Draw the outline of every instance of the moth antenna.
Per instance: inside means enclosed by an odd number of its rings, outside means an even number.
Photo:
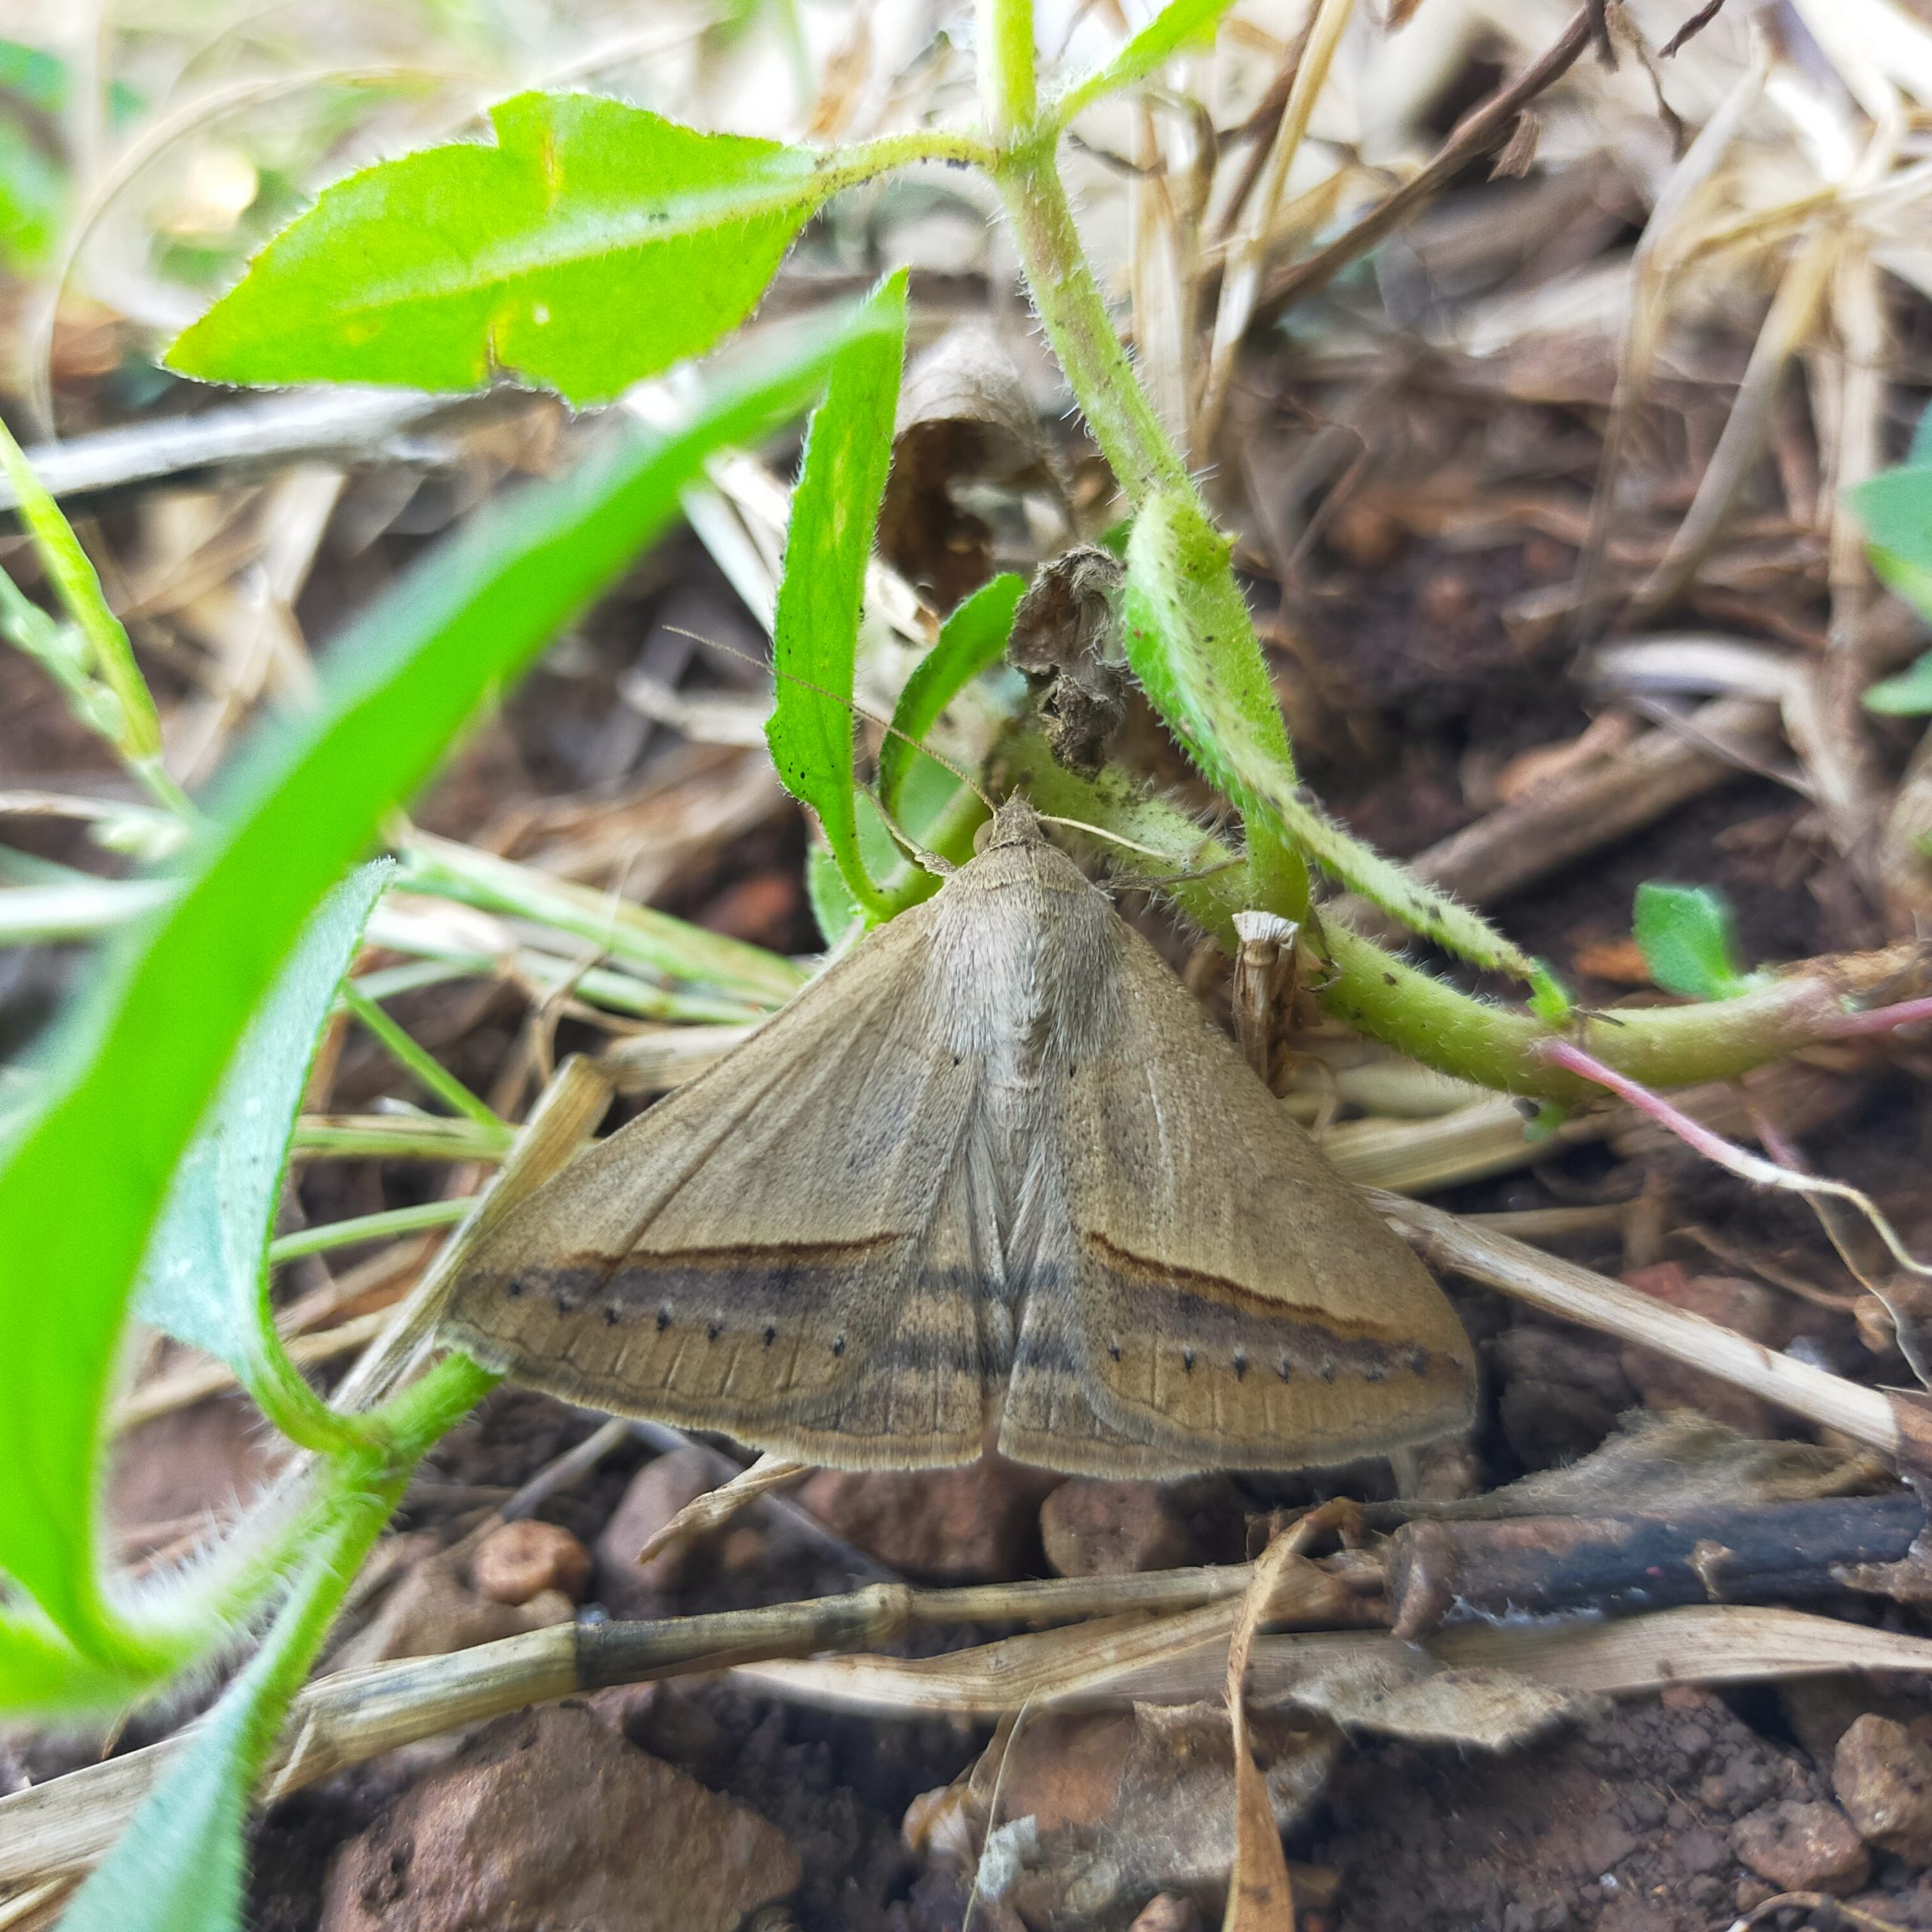
[[[912,863],[936,876],[944,878],[950,875],[958,869],[940,855],[921,846],[906,832],[886,807],[875,786],[858,786],[872,801],[889,835]]]
[[[666,624],[664,629],[733,657],[774,675],[828,697],[949,771],[978,798],[990,814],[997,812],[996,804],[967,771],[923,743],[866,709],[850,697],[834,691],[792,672],[780,670],[775,664],[743,651],[674,624]]]

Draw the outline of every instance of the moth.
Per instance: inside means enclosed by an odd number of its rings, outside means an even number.
[[[901,1469],[970,1463],[990,1438],[1008,1458],[1070,1472],[1158,1478],[1220,1468],[1298,1469],[1432,1440],[1468,1426],[1473,1397],[1472,1349],[1446,1298],[1420,1262],[1331,1168],[1149,946],[1016,798],[1001,807],[976,855],[927,901],[875,931],[739,1048],[554,1177],[482,1239],[452,1289],[446,1339],[520,1382],[614,1413],[725,1432],[749,1445],[820,1465]]]

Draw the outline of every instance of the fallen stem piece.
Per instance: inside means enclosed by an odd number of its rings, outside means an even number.
[[[1512,124],[1528,103],[1561,77],[1589,45],[1595,8],[1586,5],[1577,12],[1556,42],[1521,74],[1464,117],[1428,164],[1337,239],[1306,260],[1291,265],[1269,281],[1253,312],[1256,320],[1271,322],[1304,296],[1318,290],[1429,201],[1471,161],[1503,139]]]
[[[592,1688],[728,1666],[746,1659],[890,1641],[911,1628],[976,1622],[1044,1622],[1133,1611],[1173,1611],[1238,1596],[1251,1580],[1252,1566],[1249,1565],[930,1591],[876,1584],[846,1595],[783,1606],[660,1621],[552,1626],[441,1657],[403,1660],[325,1675],[299,1693],[269,1780],[268,1795],[275,1798],[394,1748],[537,1703]],[[105,1852],[195,1729],[192,1724],[164,1741],[0,1798],[0,1886],[20,1886],[90,1865]]]
[[[1487,1284],[1546,1312],[1654,1349],[1895,1458],[1906,1451],[1899,1420],[1889,1397],[1762,1345],[1600,1274],[1493,1232],[1472,1227],[1457,1217],[1397,1195],[1371,1189],[1371,1204],[1432,1263]]]

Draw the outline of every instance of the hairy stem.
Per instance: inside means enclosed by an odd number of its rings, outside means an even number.
[[[1675,1087],[1733,1077],[1809,1045],[1844,1036],[1868,1004],[1894,1000],[1913,956],[1910,946],[1814,961],[1734,999],[1577,1015],[1561,1033],[1530,1013],[1474,998],[1332,921],[1310,932],[1309,943],[1326,966],[1311,988],[1324,1010],[1438,1070],[1500,1090],[1567,1105],[1591,1097],[1592,1084],[1546,1057],[1559,1040],[1571,1042],[1626,1077],[1651,1086]],[[1150,878],[1196,922],[1232,951],[1234,914],[1257,903],[1249,869],[1235,851],[1164,798],[1147,795],[1126,774],[1112,769],[1084,780],[1057,766],[1036,733],[1017,732],[998,754],[1005,782],[1021,783],[1039,810],[1091,823],[1171,855],[1172,875]],[[1095,841],[1093,855],[1108,858],[1111,849]]]

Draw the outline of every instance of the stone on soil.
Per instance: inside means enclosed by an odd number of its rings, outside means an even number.
[[[325,1887],[320,1932],[498,1932],[501,1927],[571,1927],[571,1932],[734,1932],[749,1915],[795,1890],[801,1875],[798,1856],[783,1835],[762,1820],[620,1740],[583,1706],[574,1702],[510,1716],[488,1727],[457,1764],[417,1786],[337,1856]]]
[[[955,1469],[909,1472],[819,1471],[795,1493],[797,1500],[836,1534],[894,1569],[918,1578],[950,1583],[1003,1580],[1025,1573],[1038,1558],[1038,1513],[1043,1499],[1063,1478],[988,1454],[976,1463]]]
[[[592,1555],[575,1535],[561,1526],[528,1518],[502,1524],[483,1539],[471,1559],[471,1580],[478,1593],[503,1604],[525,1604],[544,1591],[556,1590],[574,1601],[580,1598],[589,1580]]]
[[[1932,1863],[1932,1749],[1896,1721],[1869,1712],[1857,1718],[1838,1742],[1832,1768],[1834,1789],[1851,1821],[1863,1838],[1918,1866]]]
[[[1817,1891],[1843,1895],[1860,1888],[1869,1874],[1869,1860],[1862,1841],[1844,1812],[1829,1803],[1786,1800],[1760,1808],[1739,1820],[1732,1832],[1731,1847],[1741,1863],[1783,1890]]]

